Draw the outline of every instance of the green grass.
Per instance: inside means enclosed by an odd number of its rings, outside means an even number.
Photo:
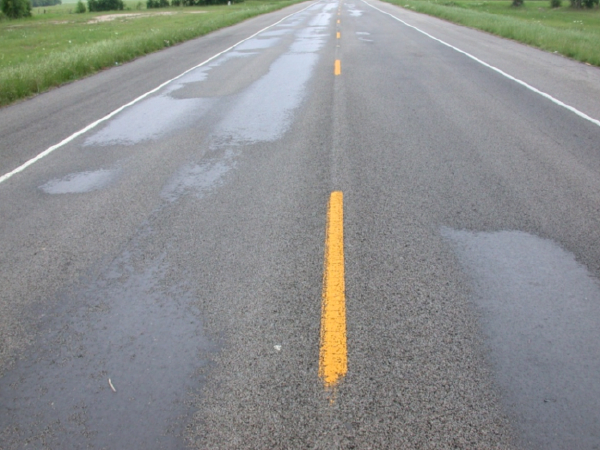
[[[34,8],[32,18],[0,21],[0,107],[15,101],[83,77],[103,69],[124,63],[142,55],[194,38],[258,15],[288,6],[301,0],[248,0],[231,6],[189,7],[177,7],[145,10],[136,10],[138,1],[125,2],[129,11],[77,14],[73,13],[75,5],[71,3],[49,7]],[[119,14],[118,19],[97,23],[96,18],[107,14]],[[141,14],[134,17],[125,14]]]
[[[537,1],[525,0],[523,7],[513,7],[511,1],[497,0],[486,1],[414,0],[385,0],[391,3],[453,22],[511,39],[548,51],[557,53],[591,65],[600,66],[600,9],[578,10],[570,8],[568,0],[563,0],[563,7],[552,9],[549,1]]]

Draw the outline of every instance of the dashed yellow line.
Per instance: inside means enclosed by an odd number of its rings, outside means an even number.
[[[337,60],[335,60],[334,70],[334,74],[336,75],[340,75],[341,73],[341,62],[338,58]]]
[[[331,194],[328,207],[326,232],[324,276],[322,299],[322,307],[320,345],[319,374],[326,388],[333,388],[347,373],[346,315],[345,306],[344,246],[343,241],[343,195],[341,191],[336,191]]]
[[[341,37],[341,33],[339,32],[338,31],[336,35],[337,39],[340,39]]]

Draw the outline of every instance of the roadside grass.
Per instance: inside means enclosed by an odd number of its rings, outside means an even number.
[[[70,3],[56,6],[34,8],[32,18],[0,21],[0,107],[60,85],[86,76],[106,68],[121,64],[141,56],[240,22],[252,17],[285,7],[303,0],[247,0],[242,3],[235,3],[230,6],[224,5],[200,7],[174,7],[146,10],[144,1],[141,11],[139,1],[125,1],[127,11],[115,11],[79,14],[74,13],[75,5]],[[115,16],[107,19],[107,15]]]
[[[524,5],[520,7],[513,7],[511,1],[501,0],[473,1],[427,0],[384,0],[408,9],[434,16],[456,23],[481,30],[571,58],[591,65],[600,66],[600,8],[578,10],[570,8],[568,0],[563,0],[563,6],[559,8],[551,8],[548,0],[541,1],[525,0]]]

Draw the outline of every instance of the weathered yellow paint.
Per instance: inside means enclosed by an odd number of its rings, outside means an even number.
[[[338,40],[339,38],[340,40],[341,35],[340,31],[339,33],[338,31],[336,36]]]
[[[337,22],[337,24],[340,24],[340,19],[338,19]]]
[[[341,73],[341,62],[339,59],[335,61],[334,72],[335,75],[340,75]]]
[[[322,308],[320,342],[319,375],[327,389],[334,387],[347,372],[346,316],[345,303],[344,247],[343,238],[343,195],[341,191],[336,191],[331,194],[328,207],[326,233],[324,274],[322,300]]]

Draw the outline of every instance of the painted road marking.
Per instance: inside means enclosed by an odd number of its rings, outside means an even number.
[[[340,39],[341,35],[340,31],[339,33],[338,31],[336,35],[337,39]]]
[[[334,74],[336,75],[340,75],[341,73],[341,62],[338,58],[335,62],[334,70]]]
[[[137,103],[145,98],[192,71],[207,64],[223,54],[228,52],[245,42],[255,37],[261,33],[281,23],[289,18],[306,10],[314,6],[312,4],[300,10],[288,15],[276,22],[264,28],[224,50],[216,54],[199,64],[187,70],[173,78],[164,82],[158,86],[108,114],[69,136],[58,143],[48,148],[44,151],[10,172],[0,176],[0,183],[5,181],[58,149],[102,123],[108,120],[125,109]]]
[[[536,88],[521,80],[514,77],[498,68],[487,63],[471,54],[460,49],[442,40],[437,38],[415,26],[409,24],[401,19],[374,6],[364,0],[360,0],[364,3],[374,9],[396,20],[407,26],[444,45],[468,57],[486,67],[519,84],[528,89],[536,93],[558,105],[563,107],[584,119],[589,121],[595,125],[600,126],[600,120],[595,119],[573,107]]]
[[[340,24],[340,19],[338,19],[337,22],[337,24]]]
[[[320,344],[319,375],[326,388],[332,388],[347,374],[346,314],[345,307],[344,249],[343,238],[343,195],[341,191],[336,191],[331,194],[328,207],[327,216],[322,304]]]

